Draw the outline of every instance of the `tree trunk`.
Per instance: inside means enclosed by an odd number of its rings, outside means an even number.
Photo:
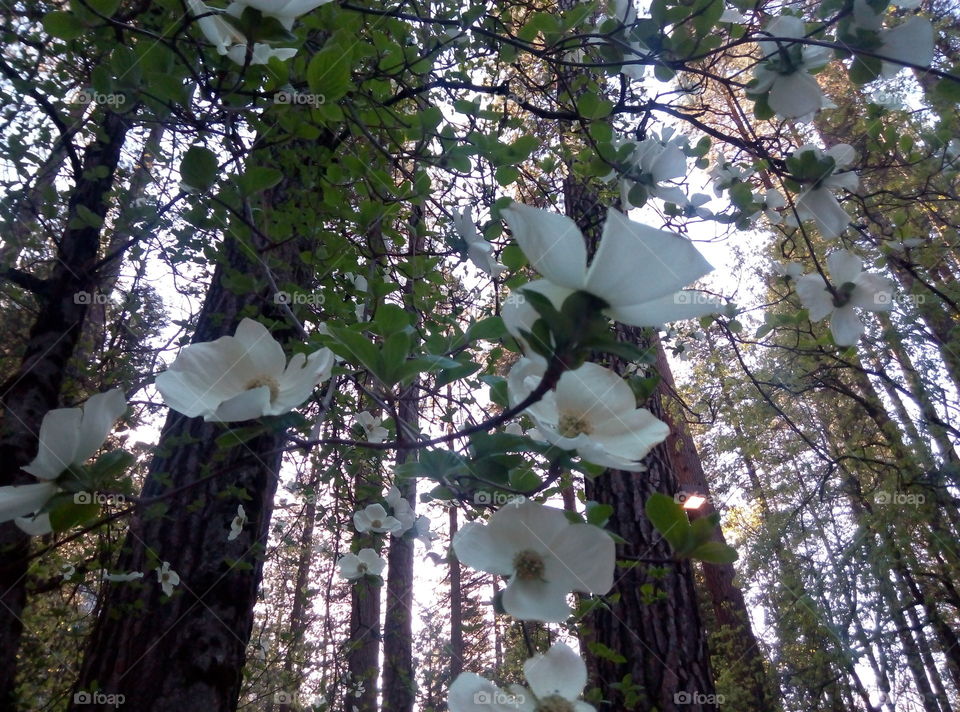
[[[655,491],[673,496],[680,488],[665,442],[653,449],[644,462],[648,470],[641,474],[610,470],[586,483],[586,498],[614,507],[607,527],[627,542],[617,547],[618,559],[650,560],[664,564],[639,563],[633,568],[620,570],[612,592],[621,598],[607,609],[599,608],[587,617],[583,637],[587,644],[588,668],[613,709],[667,712],[706,712],[716,710],[714,686],[690,562],[673,560],[672,548],[654,528],[644,513],[646,501]],[[564,188],[566,212],[580,227],[592,252],[598,242],[606,212],[594,193],[576,179],[568,176]],[[637,328],[619,327],[618,337],[644,347],[653,345],[647,333]],[[655,416],[664,417],[659,396],[655,394],[648,405]],[[621,655],[626,662],[614,662],[610,657],[596,654],[605,648]],[[623,682],[626,675],[632,676],[632,685],[613,686]]]
[[[83,692],[123,696],[125,706],[146,712],[229,712],[236,708],[262,567],[285,436],[282,426],[266,422],[263,433],[234,446],[218,441],[231,428],[170,412],[141,495],[148,500],[157,496],[167,509],[159,514],[149,506],[139,509],[131,524],[118,565],[119,570],[141,570],[147,574],[142,583],[111,584],[107,589],[103,609],[90,640],[70,710],[77,712],[113,709],[109,704],[82,704]],[[261,252],[281,266],[275,273],[279,280],[305,284],[306,274],[298,253],[305,247],[298,239],[276,244],[256,236],[251,248],[230,232],[225,243],[225,260],[218,265],[192,340],[203,343],[234,332],[243,312],[276,310],[270,288],[238,294],[228,287],[231,273],[262,276],[264,265],[247,254]],[[154,569],[166,560],[182,579],[171,598],[162,597]],[[241,503],[249,520],[236,540],[227,541],[228,527]],[[264,206],[283,203],[288,187],[285,182],[262,196]],[[274,330],[274,334],[281,342],[293,334]]]
[[[736,572],[733,564],[700,563],[700,568],[718,627],[738,657],[724,661],[733,669],[738,684],[747,694],[737,699],[744,712],[771,712],[776,706],[768,690],[766,667],[758,642],[753,632],[747,606],[741,590],[734,583]],[[690,520],[713,514],[716,509],[696,446],[683,418],[666,410],[665,421],[671,426],[666,445],[681,489],[700,494],[706,498],[706,502],[701,508],[690,513]],[[659,398],[668,401],[675,396],[675,382],[659,336],[654,336],[653,341],[656,348],[656,367],[661,379]],[[715,527],[712,540],[726,544],[722,528]]]
[[[0,425],[0,485],[23,484],[37,481],[19,470],[37,454],[39,429],[45,413],[57,406],[67,364],[73,354],[87,316],[90,300],[82,297],[94,293],[97,282],[96,266],[99,257],[101,229],[77,218],[81,209],[103,218],[107,211],[107,199],[128,127],[125,118],[107,111],[103,118],[101,139],[90,144],[84,153],[82,173],[76,177],[76,186],[69,200],[65,231],[58,247],[56,261],[47,278],[29,277],[39,301],[39,310],[30,332],[20,366],[0,388],[3,419]],[[26,599],[25,584],[29,538],[10,522],[0,525],[0,709],[13,707],[16,659],[23,627],[21,615]]]

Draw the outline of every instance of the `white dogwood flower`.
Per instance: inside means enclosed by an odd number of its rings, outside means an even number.
[[[882,30],[883,13],[878,13],[864,0],[854,0],[851,31],[865,31],[870,36],[875,36],[879,46],[870,51],[892,61],[883,61],[881,65],[881,77],[890,79],[904,69],[903,62],[926,67],[932,62],[934,51],[934,31],[930,20],[915,15],[896,27]]]
[[[190,344],[183,349],[168,370],[157,376],[155,383],[165,402],[170,408],[190,417],[203,416],[206,421],[231,422],[287,413],[303,403],[318,384],[329,377],[334,361],[332,352],[325,347],[309,355],[298,353],[287,362],[282,348],[263,325],[246,317],[238,325],[234,336],[224,336],[214,341]]]
[[[468,206],[464,211],[452,210],[452,217],[454,228],[459,237],[466,243],[468,256],[471,262],[479,269],[493,278],[497,277],[507,268],[497,263],[493,255],[493,245],[482,237],[479,233],[472,217],[472,208]]]
[[[238,64],[247,64],[248,40],[241,31],[222,17],[220,11],[207,5],[200,0],[187,0],[190,13],[197,19],[197,23],[205,38],[215,46],[218,54],[226,56]],[[256,42],[253,48],[250,59],[250,65],[267,64],[272,56],[282,61],[292,58],[298,51],[293,48],[274,48],[267,44]],[[228,10],[231,15],[238,16],[242,13],[243,6],[235,2]]]
[[[37,513],[61,489],[55,482],[69,467],[82,465],[101,448],[108,434],[127,407],[123,393],[119,388],[92,396],[82,407],[48,410],[42,421],[40,429],[38,455],[22,469],[41,481],[35,484],[0,486],[0,522],[15,520],[18,527],[31,536],[39,536],[52,532],[48,513]]]
[[[366,575],[380,575],[386,566],[386,561],[370,548],[365,548],[360,550],[358,554],[348,553],[339,560],[338,565],[340,575],[349,580],[361,578]]]
[[[392,516],[388,515],[384,507],[379,504],[371,504],[364,509],[354,513],[353,518],[355,526],[358,532],[391,533],[398,531],[402,525],[398,519]]]
[[[173,590],[176,586],[180,584],[180,578],[178,574],[170,568],[169,562],[163,561],[161,568],[157,569],[157,578],[163,592],[167,597],[172,596]]]
[[[382,419],[373,415],[368,411],[363,411],[355,415],[355,421],[363,430],[367,441],[373,443],[382,443],[386,438],[389,431],[381,425]]]
[[[649,410],[637,407],[635,395],[627,383],[614,372],[597,364],[588,362],[576,369],[565,371],[560,377],[555,390],[549,392],[525,411],[536,422],[538,434],[547,441],[566,450],[576,450],[581,458],[595,464],[626,471],[642,471],[646,469],[640,462],[652,448],[664,440],[670,432],[668,426],[653,415]],[[511,405],[519,405],[539,384],[545,370],[544,362],[521,358],[512,368],[508,376],[508,392]]]
[[[241,533],[244,526],[249,522],[244,508],[242,505],[238,505],[236,516],[231,520],[229,533],[227,539],[229,541],[235,540]]]
[[[276,18],[287,30],[292,29],[295,19],[332,0],[235,0],[231,7],[238,6],[242,15],[242,6],[249,6],[260,11],[263,15]]]
[[[748,95],[755,96],[767,95],[767,101],[771,109],[781,118],[809,121],[817,111],[826,105],[826,99],[816,80],[809,72],[823,67],[830,60],[831,50],[825,47],[765,39],[757,41],[763,55],[763,61],[754,69],[754,82],[747,89]],[[789,39],[803,39],[807,33],[803,19],[793,16],[783,15],[773,19],[764,29],[764,33],[771,37]]]
[[[816,322],[830,316],[830,328],[835,342],[841,346],[849,346],[857,343],[864,331],[864,325],[855,309],[862,309],[875,312],[888,311],[892,308],[893,282],[887,278],[880,275],[862,272],[863,262],[858,256],[846,250],[839,250],[830,254],[827,259],[828,269],[838,296],[830,292],[822,276],[815,273],[802,276],[796,280],[796,290],[802,305],[808,309],[811,321]]]
[[[573,220],[560,214],[513,203],[503,214],[517,242],[531,264],[545,279],[523,285],[518,290],[532,290],[545,295],[558,307],[574,291],[582,290],[601,298],[609,305],[605,312],[610,318],[633,326],[658,326],[666,322],[702,316],[716,310],[718,305],[707,300],[677,299],[678,290],[706,274],[713,269],[688,240],[675,234],[655,229],[630,220],[622,212],[612,209],[608,211],[600,243],[588,268],[585,240]],[[529,331],[539,315],[520,292],[506,297],[501,313],[507,329],[515,338],[522,339],[520,329]]]
[[[407,499],[401,496],[400,492],[396,486],[391,486],[386,497],[386,500],[391,509],[391,514],[400,522],[400,527],[392,532],[394,536],[401,536],[416,525],[417,519],[415,512]]]
[[[596,712],[593,706],[579,700],[587,681],[587,672],[584,660],[563,642],[557,642],[545,653],[536,655],[524,662],[524,674],[529,687],[512,685],[506,693],[488,680],[474,673],[461,673],[449,689],[448,706],[450,712],[488,712],[492,709],[498,712],[509,710],[516,712]]]
[[[841,170],[852,164],[856,157],[855,151],[848,144],[838,144],[824,151],[811,144],[806,144],[792,154],[790,159],[797,160],[802,159],[804,153],[811,153],[819,162],[829,158],[833,160],[832,168],[815,176],[810,176],[802,179],[806,187],[795,201],[797,213],[801,220],[813,220],[822,236],[829,238],[838,237],[846,228],[851,219],[831,191],[837,189],[856,190],[859,184],[859,178],[855,172]],[[830,165],[828,161],[822,165]]]
[[[453,548],[459,560],[465,565],[478,570],[511,577],[503,593],[503,608],[516,619],[560,622],[570,615],[566,595],[573,591],[603,595],[612,587],[615,562],[615,547],[612,538],[603,530],[588,524],[572,524],[562,511],[529,501],[504,506],[494,514],[486,525],[475,522],[468,522],[453,538]]]

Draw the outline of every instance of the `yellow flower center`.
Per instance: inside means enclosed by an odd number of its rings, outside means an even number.
[[[592,433],[593,429],[590,423],[585,419],[581,417],[567,413],[562,413],[560,416],[557,429],[560,434],[565,437],[572,438],[582,434],[588,435]]]
[[[253,379],[246,385],[245,390],[252,390],[264,386],[269,388],[271,403],[275,402],[279,395],[279,385],[276,379],[271,376],[265,376],[261,375]]]
[[[516,554],[514,558],[513,565],[518,580],[526,581],[542,580],[545,570],[545,564],[542,556],[536,552],[529,550],[523,550]]]
[[[557,695],[552,695],[539,700],[534,712],[574,712],[575,708],[571,702]]]
[[[358,572],[362,574],[366,574],[368,571],[368,567],[366,563],[360,563],[357,568]]]
[[[382,528],[383,525],[381,520],[377,519],[373,519],[375,520],[371,520],[371,527],[374,528]]]

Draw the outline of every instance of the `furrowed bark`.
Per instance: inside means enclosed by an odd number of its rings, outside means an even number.
[[[68,203],[66,229],[58,246],[56,260],[49,275],[43,278],[38,291],[39,309],[31,329],[19,368],[0,387],[0,404],[3,416],[0,426],[0,485],[24,484],[37,481],[19,470],[37,454],[39,429],[45,414],[58,405],[67,365],[74,353],[89,309],[89,296],[95,291],[98,278],[95,268],[100,254],[101,227],[77,216],[88,211],[102,220],[107,211],[107,196],[113,186],[113,179],[128,126],[124,117],[106,111],[99,138],[86,149],[81,173]],[[0,524],[0,709],[13,709],[17,654],[23,629],[21,617],[27,596],[25,587],[29,538],[11,523]]]

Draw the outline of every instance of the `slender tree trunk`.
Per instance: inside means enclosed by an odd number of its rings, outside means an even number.
[[[460,563],[455,557],[451,556],[448,560],[450,575],[450,681],[454,680],[463,670],[463,660],[465,652],[463,633],[463,612]],[[450,507],[448,513],[450,534],[451,540],[458,531],[458,516],[456,507]]]
[[[58,247],[56,261],[48,277],[6,278],[27,284],[38,297],[39,310],[30,332],[20,366],[0,388],[3,417],[0,427],[0,486],[33,482],[34,478],[19,471],[37,454],[39,429],[45,413],[57,406],[66,368],[79,339],[90,303],[81,295],[95,292],[98,276],[95,271],[100,251],[101,228],[78,218],[78,213],[88,211],[102,219],[107,213],[107,199],[128,127],[124,118],[111,112],[105,112],[100,139],[89,144],[83,156],[83,168],[69,201],[66,222],[67,227]],[[11,523],[0,524],[0,709],[13,707],[16,659],[23,627],[21,616],[26,599],[25,584],[29,538]]]
[[[143,499],[159,498],[165,510],[142,507],[131,522],[118,567],[148,573],[141,584],[109,584],[103,608],[88,645],[75,691],[123,695],[126,706],[145,712],[230,712],[236,708],[273,504],[286,433],[280,426],[264,424],[263,433],[232,447],[220,438],[230,427],[170,412],[143,489]],[[239,293],[229,288],[229,276],[235,272],[262,278],[264,267],[250,252],[269,255],[279,281],[308,282],[299,252],[305,247],[299,239],[273,244],[259,234],[246,246],[231,232],[225,240],[225,260],[218,265],[192,340],[203,343],[234,332],[243,312],[271,313],[282,320],[284,313],[275,306],[270,287]],[[166,560],[182,579],[169,600],[161,595],[154,569]],[[291,186],[285,181],[261,197],[265,207],[285,203]],[[241,503],[250,521],[235,540],[227,541],[230,524]],[[108,705],[82,704],[80,696],[68,708],[75,712],[113,709]],[[273,330],[280,342],[294,335],[290,330]]]
[[[413,583],[414,579],[414,540],[408,537],[391,538],[388,556],[389,573],[386,585],[387,591],[386,608],[384,620],[384,644],[383,697],[386,711],[394,712],[412,712],[416,696],[416,681],[413,667],[412,632]],[[415,386],[408,389],[401,399],[398,411],[399,420],[415,431],[419,420],[419,407],[416,397],[417,390]],[[414,507],[416,494],[416,480],[402,480],[396,484],[402,496]],[[402,449],[397,452],[396,462],[399,466],[416,454]],[[398,434],[404,427],[398,423]]]

